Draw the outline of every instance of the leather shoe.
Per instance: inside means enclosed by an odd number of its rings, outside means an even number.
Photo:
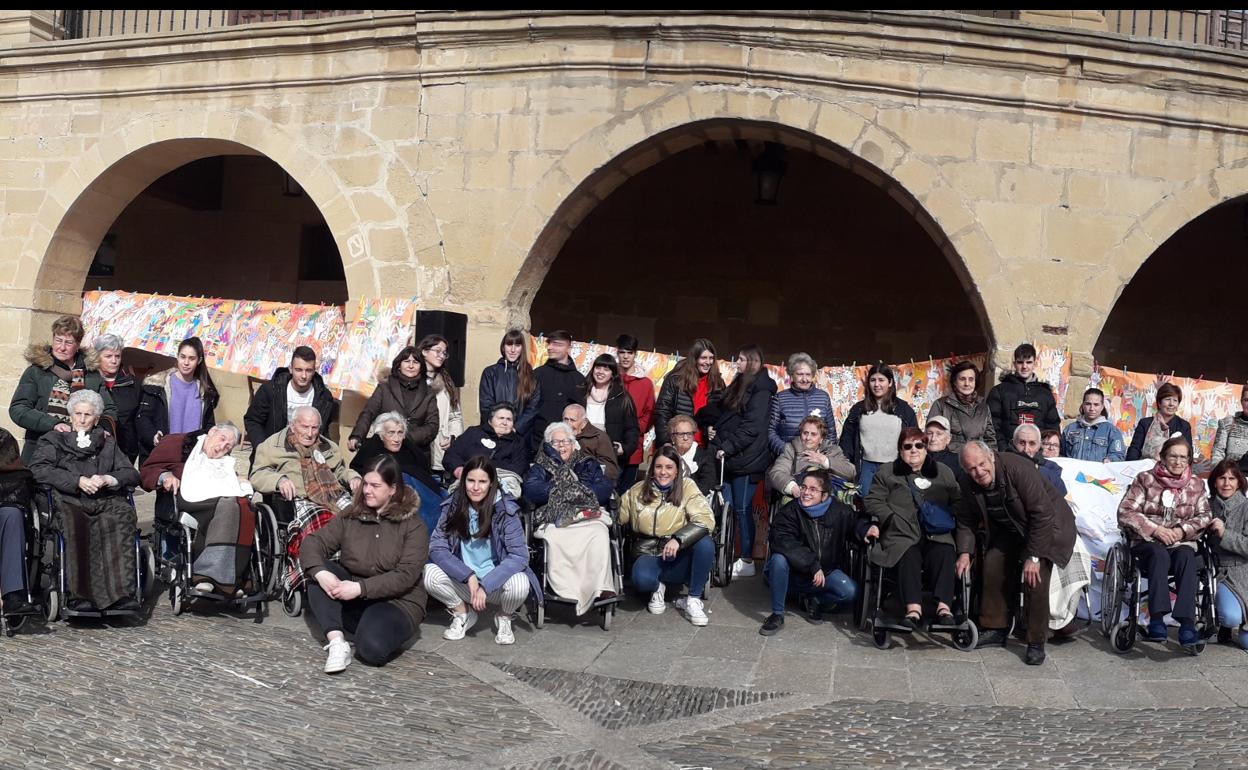
[[[781,614],[773,614],[769,615],[759,630],[760,635],[768,636],[775,635],[783,626],[785,622],[785,617]]]
[[[1035,666],[1043,664],[1046,658],[1045,648],[1043,644],[1028,644],[1024,660],[1025,664]]]
[[[982,631],[976,645],[976,649],[994,646],[1000,646],[1004,647],[1008,638],[1006,631],[1001,629],[991,629]]]
[[[5,594],[2,598],[3,606],[3,614],[7,616],[13,616],[31,614],[36,614],[37,608],[27,600],[24,592],[17,591]]]

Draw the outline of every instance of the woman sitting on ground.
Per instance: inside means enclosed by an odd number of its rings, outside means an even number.
[[[428,556],[429,535],[418,512],[419,502],[403,483],[398,465],[392,457],[380,456],[367,466],[350,506],[303,540],[300,558],[309,579],[308,600],[311,611],[327,637],[325,673],[339,673],[349,665],[353,654],[344,634],[354,632],[356,653],[365,664],[380,666],[393,659],[415,633],[425,615],[426,592],[421,580]]]
[[[922,619],[922,578],[926,573],[937,602],[935,624],[941,626],[956,625],[951,608],[954,592],[955,562],[954,515],[961,502],[961,492],[952,470],[928,456],[924,433],[916,428],[905,428],[898,440],[899,459],[879,469],[865,505],[872,522],[866,537],[879,539],[871,546],[869,557],[872,563],[885,568],[896,568],[901,597],[905,605],[904,625],[916,630]],[[920,512],[922,504],[938,505],[948,514],[949,530],[934,529]]]
[[[1248,603],[1248,496],[1248,484],[1235,459],[1227,457],[1215,466],[1210,475],[1212,521],[1209,529],[1218,537],[1215,547],[1224,576],[1218,583],[1216,599],[1216,614],[1221,628],[1219,639],[1232,638],[1244,649],[1248,649],[1248,631],[1243,627],[1248,617],[1244,610]]]
[[[675,606],[696,626],[706,626],[709,620],[702,601],[715,557],[714,541],[710,536],[715,527],[714,517],[707,501],[693,481],[687,477],[681,458],[672,445],[663,445],[656,450],[645,478],[629,490],[622,499],[619,513],[621,525],[631,526],[634,562],[631,575],[633,588],[642,595],[649,594],[648,612],[661,615],[666,609],[666,591],[668,586],[688,585],[688,596],[676,599]]]
[[[407,440],[407,421],[403,414],[393,411],[381,414],[373,421],[370,436],[364,440],[350,465],[351,469],[362,474],[365,468],[380,456],[390,456],[398,463],[404,482],[420,495],[420,513],[430,533],[440,517],[440,504],[447,497],[431,474],[428,454]]]
[[[252,542],[256,518],[249,499],[253,491],[249,482],[239,478],[232,452],[242,436],[233,423],[223,422],[213,427],[205,434],[173,434],[164,438],[139,469],[143,489],[157,492],[157,515],[167,522],[176,522],[178,513],[189,513],[197,522],[192,549],[192,581],[197,592],[242,593],[249,574]]]
[[[610,500],[613,487],[602,471],[599,463],[579,448],[571,427],[564,423],[550,423],[544,433],[545,442],[524,483],[524,498],[536,508],[533,515],[533,535],[546,541],[546,571],[551,589],[558,596],[575,600],[577,615],[585,613],[597,602],[615,598],[615,587],[611,566],[609,531],[610,516],[602,509]]]
[[[513,617],[531,592],[537,602],[542,600],[541,587],[528,565],[529,553],[517,503],[501,490],[495,468],[488,458],[477,456],[463,465],[462,482],[443,506],[442,516],[430,540],[430,562],[425,569],[425,584],[431,596],[443,603],[452,615],[452,621],[442,638],[453,641],[460,640],[475,626],[480,612],[490,603],[498,607],[495,617],[496,644],[507,645],[514,644]]]
[[[855,477],[855,469],[835,442],[828,438],[828,426],[821,417],[809,416],[802,420],[796,436],[784,446],[784,450],[771,465],[767,475],[768,485],[774,491],[782,495],[785,503],[798,496],[800,484],[799,477],[810,469],[821,469],[830,471],[831,475],[849,481]]]
[[[139,475],[112,436],[98,426],[105,405],[96,391],[77,390],[69,398],[66,406],[69,413],[71,431],[49,431],[40,438],[30,468],[37,482],[50,485],[66,548],[64,563],[67,574],[67,608],[86,612],[94,610],[137,611],[141,608],[136,593],[135,535],[138,517],[127,496],[139,482]]]

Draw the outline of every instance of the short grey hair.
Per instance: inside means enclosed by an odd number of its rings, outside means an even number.
[[[372,434],[380,434],[386,424],[396,423],[406,431],[408,424],[407,419],[400,413],[396,411],[389,411],[381,414],[375,418],[371,425],[370,430]]]
[[[576,441],[576,437],[572,428],[565,423],[561,422],[552,422],[546,428],[544,432],[543,437],[545,443],[552,443],[557,435],[561,433],[567,435],[576,445],[579,449],[579,442]]]
[[[240,443],[242,439],[242,434],[240,430],[235,424],[227,420],[216,423],[209,432],[213,432],[226,431],[231,432],[234,436],[234,444],[236,445]]]
[[[975,449],[987,456],[994,456],[994,451],[986,442],[981,439],[973,439],[966,443],[959,454],[959,460],[964,471],[967,467],[965,459],[968,450]]]
[[[569,416],[569,410],[572,410],[573,414],[579,415],[574,419],[579,419],[587,414],[585,407],[579,404],[574,403],[566,405],[561,413],[563,417]]]
[[[1028,423],[1024,423],[1017,426],[1013,432],[1011,440],[1013,441],[1018,439],[1023,434],[1029,432],[1034,432],[1037,441],[1040,441],[1042,437],[1042,433],[1039,427],[1034,424]]]
[[[104,413],[104,403],[100,394],[95,391],[87,389],[82,389],[71,394],[68,400],[66,407],[67,412],[72,413],[76,406],[80,404],[85,403],[89,405],[97,419]]]
[[[295,410],[291,420],[291,422],[297,421],[301,414],[309,413],[315,416],[319,426],[322,420],[319,410],[311,406],[300,406]]]
[[[799,366],[805,364],[811,369],[812,374],[817,372],[818,368],[815,361],[812,356],[804,352],[798,352],[793,354],[788,358],[787,363],[786,370],[791,378],[794,370]]]
[[[95,338],[92,344],[93,349],[98,353],[109,351],[122,351],[125,346],[120,337],[114,334],[105,334]]]

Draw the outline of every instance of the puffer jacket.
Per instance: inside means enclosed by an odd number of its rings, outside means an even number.
[[[793,492],[787,489],[790,483],[796,482],[798,475],[808,469],[809,465],[799,461],[805,448],[799,436],[785,444],[781,453],[772,464],[767,473],[768,487],[777,493],[792,496]],[[833,440],[827,438],[818,450],[829,459],[828,470],[835,476],[848,481],[856,478],[856,469]]]
[[[133,375],[129,372],[122,370],[117,373],[111,386],[105,383],[112,398],[117,412],[116,423],[116,433],[119,445],[133,463],[138,457],[140,452],[137,423],[137,414],[141,399],[140,389]]]
[[[655,447],[671,442],[668,432],[668,422],[677,415],[695,416],[693,395],[680,389],[675,369],[664,378],[654,408],[654,425],[656,434]],[[722,395],[723,390],[710,392],[708,406],[716,402]]]
[[[423,377],[405,384],[400,377],[388,372],[378,376],[378,385],[357,418],[349,438],[363,442],[377,416],[390,412],[397,412],[407,419],[406,442],[416,451],[427,453],[439,430],[439,412],[434,390],[428,386]]]
[[[920,500],[942,506],[953,516],[961,506],[961,490],[952,470],[928,456],[918,473],[900,459],[879,469],[865,502],[867,513],[880,530],[880,537],[871,547],[869,557],[874,564],[891,568],[899,562],[905,552],[925,538],[933,542],[954,546],[954,533],[928,534],[924,532],[915,494]]]
[[[447,448],[453,440],[464,432],[464,427],[461,407],[452,407],[450,395],[447,391],[442,378],[438,377],[433,379],[429,384],[434,393],[438,417],[438,429],[435,439],[430,445],[430,455],[432,468],[436,471],[443,471],[443,457]],[[441,445],[444,441],[448,442],[445,448]]]
[[[1211,513],[1225,523],[1225,533],[1217,540],[1216,548],[1219,558],[1219,565],[1225,569],[1225,582],[1231,586],[1241,598],[1248,599],[1248,500],[1242,492],[1236,492],[1229,498],[1224,500],[1215,494],[1211,501]]]
[[[69,424],[68,416],[55,416],[47,412],[48,403],[54,386],[59,377],[51,371],[55,362],[50,345],[32,344],[26,350],[24,356],[29,365],[23,373],[13,394],[9,410],[10,417],[16,425],[26,429],[22,458],[27,464],[32,459],[39,437],[61,423]],[[104,403],[104,416],[115,420],[117,416],[116,407],[100,373],[98,355],[91,348],[82,348],[74,364],[84,369],[84,387],[100,394]]]
[[[170,429],[169,410],[171,395],[170,377],[176,376],[176,370],[170,369],[150,374],[144,381],[136,421],[141,456],[145,459],[155,446],[155,437],[158,432],[163,435],[167,435]],[[209,390],[201,383],[197,383],[199,393],[201,400],[201,421],[200,430],[206,430],[215,424],[215,408],[219,400],[219,394],[215,389]]]
[[[623,451],[616,456],[617,465],[626,466],[640,443],[640,434],[638,418],[634,402],[628,391],[621,385],[612,384],[608,389],[607,401],[604,405],[605,429],[612,443],[620,443]],[[580,405],[587,406],[590,387],[588,381],[577,387],[576,400]]]
[[[534,389],[528,401],[523,404],[517,403],[519,382],[518,363],[510,363],[500,356],[498,362],[484,369],[481,375],[479,389],[479,410],[483,421],[488,420],[490,408],[498,403],[505,402],[510,403],[517,411],[514,416],[514,429],[527,440],[531,440],[531,433],[542,402],[541,385],[535,381]]]
[[[1150,470],[1139,473],[1131,483],[1118,508],[1118,519],[1120,526],[1127,530],[1131,542],[1151,541],[1153,532],[1160,527],[1182,527],[1185,541],[1195,541],[1202,535],[1212,519],[1212,515],[1205,483],[1188,469],[1185,473],[1187,480],[1184,486],[1171,491],[1161,483],[1156,474],[1165,470],[1161,465]],[[1164,496],[1168,491],[1173,494],[1172,504],[1167,507]]]
[[[1044,457],[1042,452],[1032,456],[1021,453],[1011,448],[1010,453],[1023,457],[1035,464],[1042,477],[1065,499],[1068,491],[1062,476],[1062,470],[1060,466]]]
[[[1126,449],[1121,431],[1103,415],[1091,423],[1086,422],[1082,415],[1066,428],[1062,436],[1062,456],[1081,460],[1097,462],[1120,462],[1126,459]]]
[[[324,527],[308,535],[302,542],[300,560],[308,577],[313,579],[337,551],[339,564],[346,569],[360,586],[362,600],[389,600],[409,619],[414,634],[425,615],[427,595],[422,583],[424,567],[429,557],[430,537],[420,513],[420,496],[409,490],[402,506],[389,506],[379,515],[370,515],[352,506],[329,520]]]
[[[515,500],[503,493],[494,501],[490,532],[491,558],[496,566],[480,580],[480,585],[487,595],[501,588],[513,575],[523,572],[530,586],[530,598],[541,604],[543,593],[539,582],[529,564],[529,553],[523,526],[518,514],[519,508]],[[447,530],[446,521],[454,497],[442,502],[441,514],[429,541],[430,560],[435,564],[453,581],[467,583],[474,571],[462,560],[462,546],[458,532]]]
[[[536,450],[544,440],[544,432],[549,423],[561,421],[565,407],[576,402],[577,388],[584,383],[584,377],[576,368],[571,360],[567,363],[558,363],[548,360],[542,366],[534,368],[534,375],[541,390],[541,398],[530,438],[531,446]]]
[[[471,427],[455,440],[445,453],[443,460],[448,472],[452,472],[474,457],[483,456],[489,458],[498,469],[510,471],[522,477],[529,467],[528,458],[528,448],[522,436],[514,431],[500,437],[488,423]]]
[[[80,478],[98,475],[112,475],[120,486],[116,488],[103,488],[90,497],[97,499],[114,495],[125,495],[140,484],[139,474],[118,446],[114,437],[108,434],[99,426],[88,432],[89,442],[87,447],[78,447],[76,432],[50,432],[41,437],[29,467],[38,483],[49,485],[61,493],[72,496],[84,496],[78,485]]]
[[[658,554],[668,539],[677,539],[682,550],[715,530],[714,515],[706,499],[692,480],[686,477],[682,479],[681,502],[679,506],[669,503],[666,496],[656,494],[656,499],[648,503],[642,502],[642,494],[649,480],[643,479],[627,491],[621,501],[618,514],[621,526],[631,526],[634,556]]]
[[[726,472],[731,476],[761,476],[767,471],[772,459],[767,439],[767,425],[771,399],[776,391],[776,384],[764,369],[751,383],[739,410],[728,409],[722,398],[702,409],[695,417],[703,429],[714,426],[715,436],[709,443],[712,452],[724,451]]]
[[[826,574],[838,569],[848,573],[847,545],[850,539],[859,540],[865,534],[866,526],[851,508],[832,497],[828,509],[822,516],[812,517],[804,511],[799,501],[794,500],[781,507],[770,525],[769,544],[771,552],[783,556],[794,573],[808,579],[821,569]]]
[[[980,398],[973,407],[961,402],[956,395],[951,394],[937,399],[928,410],[926,419],[930,421],[932,417],[943,416],[949,420],[951,437],[948,449],[958,453],[968,442],[978,439],[985,441],[990,447],[996,447],[996,435],[991,413],[986,400]]]
[[[772,453],[778,455],[784,451],[785,445],[797,436],[801,422],[808,416],[816,416],[822,418],[828,427],[827,439],[835,444],[837,440],[837,428],[829,393],[813,385],[804,391],[793,387],[777,392],[771,400],[768,433],[768,442]]]
[[[1048,383],[1037,380],[1026,381],[1014,373],[1006,373],[999,383],[990,391],[987,402],[993,420],[997,447],[1003,451],[1008,451],[1016,428],[1023,423],[1035,424],[1041,430],[1060,430],[1060,419],[1053,390]]]
[[[1248,453],[1248,416],[1243,411],[1232,416],[1220,420],[1212,449],[1211,463],[1215,465],[1223,460],[1228,458],[1237,462]]]

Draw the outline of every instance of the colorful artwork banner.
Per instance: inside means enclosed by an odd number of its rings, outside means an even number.
[[[1105,391],[1108,414],[1123,433],[1125,441],[1129,443],[1139,420],[1155,413],[1156,393],[1161,384],[1170,382],[1179,387],[1182,394],[1178,415],[1192,423],[1194,443],[1203,457],[1210,458],[1219,420],[1239,412],[1242,385],[1182,377],[1132,372],[1098,365],[1091,378],[1092,386]]]
[[[390,366],[393,359],[409,342],[417,307],[414,300],[399,298],[368,298],[359,301],[354,319],[343,336],[335,365],[325,381],[330,387],[357,391],[369,396],[376,387],[379,371]]]

